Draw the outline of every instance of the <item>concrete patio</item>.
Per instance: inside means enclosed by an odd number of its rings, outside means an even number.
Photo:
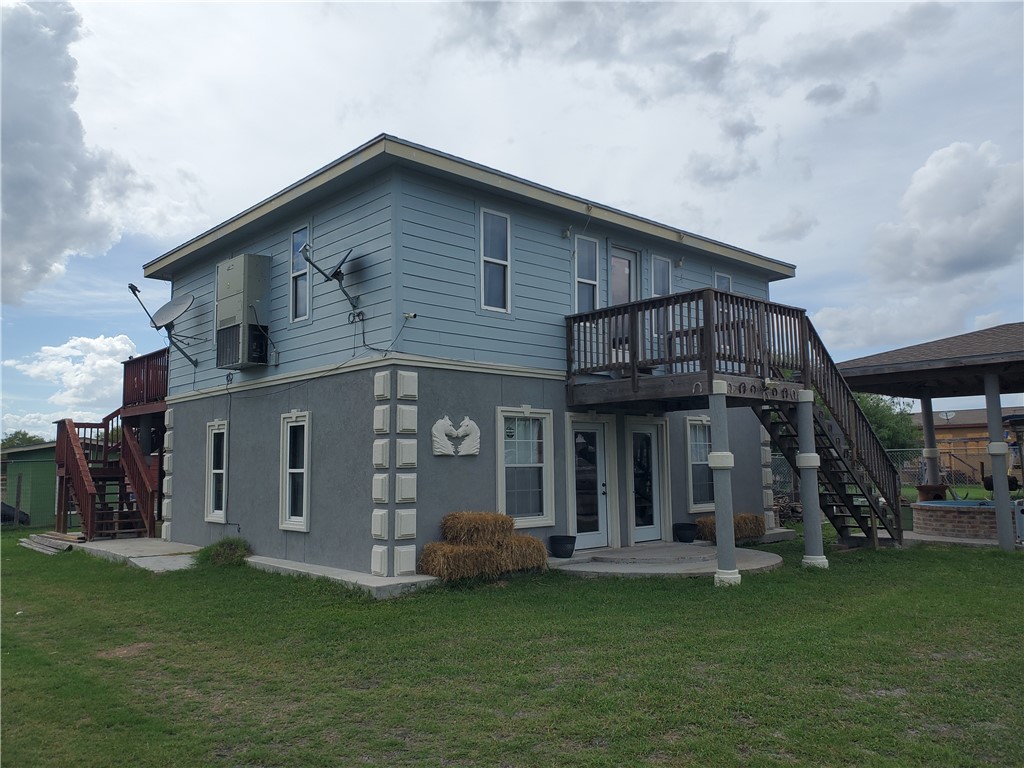
[[[549,557],[548,563],[550,568],[589,577],[609,576],[630,577],[672,576],[689,577],[713,577],[717,569],[717,548],[708,542],[690,543],[675,543],[653,542],[619,549],[602,549],[577,552],[570,558],[565,559]],[[779,555],[752,549],[736,548],[737,566],[741,574],[752,574],[781,568],[783,561]]]

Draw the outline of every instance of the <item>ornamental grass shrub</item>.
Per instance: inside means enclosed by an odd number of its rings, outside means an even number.
[[[237,566],[246,564],[247,559],[252,553],[252,549],[246,540],[239,537],[227,537],[215,543],[202,548],[195,554],[195,564],[200,567]]]

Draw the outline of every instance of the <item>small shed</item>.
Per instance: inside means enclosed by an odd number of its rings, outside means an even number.
[[[52,526],[55,521],[56,497],[56,484],[55,441],[33,445],[4,449],[0,457],[0,469],[3,479],[3,502],[17,507],[30,516],[32,526]],[[20,478],[20,505],[16,505]]]

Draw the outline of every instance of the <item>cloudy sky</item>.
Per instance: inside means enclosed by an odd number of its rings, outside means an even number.
[[[773,285],[773,300],[806,308],[837,361],[1024,318],[1024,283],[1022,174],[1024,67],[1022,3],[769,3],[537,3],[4,3],[2,25],[2,333],[3,429],[50,435],[58,417],[99,418],[119,405],[121,359],[165,345],[125,286],[134,281],[152,311],[170,296],[167,284],[142,279],[142,264],[383,132],[797,265],[797,278]]]

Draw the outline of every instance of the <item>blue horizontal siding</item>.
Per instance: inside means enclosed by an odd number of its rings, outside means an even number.
[[[717,261],[679,245],[656,241],[561,212],[555,213],[466,185],[458,185],[414,171],[394,170],[368,180],[300,217],[256,234],[244,246],[175,277],[174,295],[190,291],[196,297],[192,308],[178,322],[177,331],[202,340],[189,343],[188,351],[201,361],[197,370],[171,351],[170,394],[221,385],[227,372],[215,368],[214,327],[215,262],[243,251],[271,255],[270,302],[261,315],[280,354],[280,366],[234,372],[238,381],[331,366],[364,354],[363,335],[367,345],[425,356],[563,370],[565,365],[564,316],[575,312],[573,250],[577,233],[598,242],[599,304],[606,307],[609,293],[609,250],[612,244],[637,251],[639,296],[651,296],[654,256],[670,261],[674,291],[696,290],[712,284]],[[480,208],[507,214],[511,223],[511,313],[480,309]],[[353,253],[343,268],[345,288],[357,299],[361,323],[336,283],[311,270],[312,299],[310,320],[290,323],[289,310],[291,231],[310,225],[314,261],[329,273],[351,248]],[[732,277],[734,291],[762,299],[768,296],[768,284],[758,272],[731,264],[718,268]],[[403,321],[402,312],[416,313],[416,319]],[[573,237],[562,237],[571,226]]]

